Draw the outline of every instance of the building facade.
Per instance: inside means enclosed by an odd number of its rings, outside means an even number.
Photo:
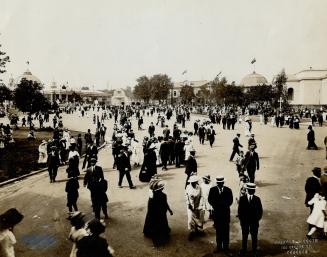
[[[287,75],[288,79],[286,84],[288,96],[289,103],[292,105],[318,106],[327,105],[327,69],[317,70],[310,68],[311,69],[301,71],[295,74],[291,75]]]

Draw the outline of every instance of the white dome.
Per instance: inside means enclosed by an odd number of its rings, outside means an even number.
[[[246,87],[256,86],[258,85],[267,84],[268,82],[266,78],[262,75],[257,73],[255,71],[251,74],[247,75],[241,80],[240,85]]]
[[[16,84],[19,84],[20,83],[22,79],[27,79],[25,80],[36,82],[40,84],[42,84],[41,80],[35,76],[28,70],[27,70],[22,74],[24,75],[19,76],[16,80]]]

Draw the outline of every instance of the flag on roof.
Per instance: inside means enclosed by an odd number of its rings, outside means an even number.
[[[257,61],[256,60],[254,57],[251,62],[251,64],[253,64]]]
[[[187,72],[187,70],[184,70],[182,73],[182,75],[186,74]]]

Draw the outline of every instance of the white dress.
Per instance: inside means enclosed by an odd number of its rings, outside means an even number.
[[[41,143],[39,146],[38,150],[39,152],[39,156],[38,163],[42,164],[47,163],[48,156],[47,151],[47,143]]]
[[[246,122],[248,121],[244,122],[244,133],[246,137],[249,137],[251,134],[250,130],[250,126],[248,122]]]
[[[323,228],[324,226],[324,214],[323,210],[326,210],[326,200],[322,199],[318,199],[320,198],[318,196],[314,196],[308,203],[309,205],[313,205],[313,210],[309,217],[308,216],[307,223],[308,223],[315,226],[319,228]]]
[[[193,210],[190,210],[188,206],[187,208],[188,224],[188,229],[193,232],[199,230],[203,229],[204,217],[204,207],[203,194],[200,186],[198,184],[195,188],[190,184],[186,187],[185,196],[186,194],[187,206],[191,205]]]
[[[10,230],[6,229],[1,231],[0,232],[0,256],[3,257],[15,257],[14,248],[14,244],[16,244],[16,239],[14,235]]]
[[[212,186],[211,183],[207,184],[206,185],[203,181],[200,186],[203,194],[203,198],[204,208],[207,212],[208,211],[212,210],[212,206],[209,204],[208,200],[209,192]]]
[[[73,246],[70,255],[70,257],[76,257],[77,251],[76,242],[78,241],[85,236],[89,235],[88,234],[87,231],[83,228],[75,230],[77,229],[74,227],[72,227],[70,232],[69,235],[69,239],[73,242]]]

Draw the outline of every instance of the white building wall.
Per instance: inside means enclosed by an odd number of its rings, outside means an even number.
[[[326,78],[322,80],[322,82],[320,94],[320,104],[325,105],[327,105],[327,78]]]
[[[300,80],[301,89],[302,93],[303,91],[302,104],[307,105],[320,105],[320,90],[322,81],[320,80],[302,80],[301,82]]]

